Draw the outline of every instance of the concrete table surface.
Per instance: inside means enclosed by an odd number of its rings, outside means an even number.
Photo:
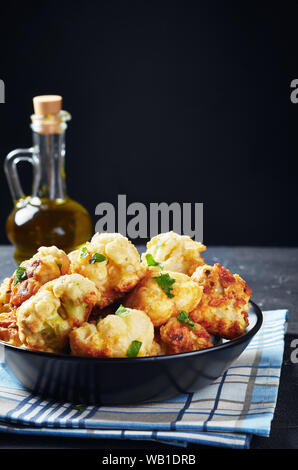
[[[270,438],[253,437],[251,448],[298,448],[298,411],[296,411],[296,399],[298,392],[298,365],[292,364],[289,358],[291,340],[298,336],[298,248],[246,247],[209,247],[204,254],[205,261],[209,264],[219,263],[243,277],[251,288],[253,292],[252,299],[264,310],[283,308],[287,308],[290,314],[286,340],[286,346],[278,401]],[[168,448],[170,447],[147,442],[114,441],[71,438],[56,438],[30,437],[2,434],[0,438],[0,448],[99,448],[145,449]],[[11,246],[0,246],[0,275],[1,279],[12,274],[16,266],[12,256],[13,251]],[[144,247],[140,245],[139,250],[143,251]]]

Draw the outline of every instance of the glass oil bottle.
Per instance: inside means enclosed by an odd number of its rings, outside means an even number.
[[[31,117],[31,127],[33,134],[33,146],[28,149],[17,149],[9,153],[6,157],[4,167],[14,204],[14,208],[8,217],[6,226],[7,236],[15,248],[14,257],[18,263],[30,258],[40,246],[48,246],[55,245],[67,252],[75,249],[90,238],[93,232],[93,223],[88,211],[79,203],[69,197],[66,193],[66,186],[64,165],[65,161],[65,132],[71,116],[68,112],[62,110],[62,97],[55,95],[44,95],[33,98],[34,113]],[[33,167],[33,182],[32,195],[24,195],[17,171],[17,164],[21,161],[29,161]]]

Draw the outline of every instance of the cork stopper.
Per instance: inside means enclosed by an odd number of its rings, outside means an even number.
[[[61,111],[62,107],[62,97],[58,95],[41,95],[33,98],[33,102],[34,112],[37,115],[41,116],[45,116],[51,114],[55,115],[56,114],[57,114]]]
[[[62,97],[58,95],[41,95],[33,98],[34,114],[31,115],[31,120],[32,122],[31,127],[33,131],[42,134],[59,134],[64,132],[67,127],[66,122],[70,120],[72,116],[67,112],[62,110]]]

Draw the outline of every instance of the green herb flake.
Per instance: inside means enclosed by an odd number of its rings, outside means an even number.
[[[116,312],[115,311],[115,315],[117,315],[121,317],[124,317],[130,314],[130,309],[125,308],[123,305],[120,305]]]
[[[89,254],[87,249],[86,246],[83,246],[81,249],[80,258],[83,259],[87,257],[88,257]]]
[[[163,264],[156,261],[155,260],[153,256],[149,253],[145,255],[145,256],[147,263],[148,266],[159,266],[162,270],[163,268]]]
[[[159,276],[154,278],[163,291],[164,291],[169,298],[173,298],[175,296],[171,292],[173,289],[172,285],[176,282],[175,279],[171,278],[169,274],[167,272],[166,274],[162,274]]]
[[[185,311],[181,311],[177,318],[179,321],[183,323],[187,323],[189,318],[189,316]]]
[[[14,286],[19,282],[23,281],[27,279],[26,268],[24,267],[19,266],[16,270],[15,272],[15,276],[14,280],[13,285]]]
[[[60,273],[61,275],[62,273],[62,263],[58,262],[56,262],[57,266],[59,267]]]
[[[103,255],[99,253],[94,253],[89,261],[90,264],[93,264],[98,262],[102,262],[108,259]]]
[[[84,411],[88,408],[86,406],[80,405],[76,405],[78,406],[74,406],[73,409],[79,411]]]
[[[136,341],[132,341],[127,351],[127,357],[134,358],[132,357],[137,357],[137,356],[142,345],[142,342],[135,340]]]
[[[178,321],[187,325],[195,331],[195,328],[194,323],[190,318],[188,313],[184,311],[181,311],[177,318]]]

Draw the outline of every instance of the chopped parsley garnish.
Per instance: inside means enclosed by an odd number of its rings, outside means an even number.
[[[56,263],[59,268],[61,274],[62,272],[62,263],[58,262]]]
[[[94,253],[89,261],[90,264],[93,264],[98,262],[102,262],[108,259],[103,255],[99,253]],[[89,253],[86,246],[83,246],[81,249],[80,258],[83,259],[88,257],[89,255]]]
[[[102,262],[108,259],[103,255],[99,253],[94,253],[89,261],[90,264],[93,264],[98,262]]]
[[[13,284],[15,286],[17,283],[27,279],[26,268],[20,266],[16,269],[15,276]]]
[[[127,351],[127,357],[131,357],[132,358],[137,356],[142,345],[142,342],[135,340],[136,341],[132,341]]]
[[[181,311],[177,318],[178,321],[187,325],[193,329],[193,331],[195,331],[195,327],[194,323],[190,318],[188,313],[184,311]]]
[[[176,282],[175,279],[171,278],[169,274],[167,272],[166,274],[162,274],[159,276],[154,278],[163,291],[164,291],[169,298],[175,297],[174,296],[171,292],[173,289],[172,285]]]
[[[78,406],[74,406],[73,409],[79,411],[83,411],[87,409],[87,407],[82,405],[76,405]]]
[[[123,305],[120,305],[116,312],[115,311],[115,315],[117,315],[121,317],[124,317],[130,314],[130,309],[125,308]]]
[[[88,257],[89,254],[87,249],[84,245],[81,249],[81,251],[80,258],[83,259],[87,257]]]
[[[149,266],[159,266],[162,270],[163,268],[163,264],[156,261],[155,260],[153,256],[149,253],[145,255],[148,267]]]

